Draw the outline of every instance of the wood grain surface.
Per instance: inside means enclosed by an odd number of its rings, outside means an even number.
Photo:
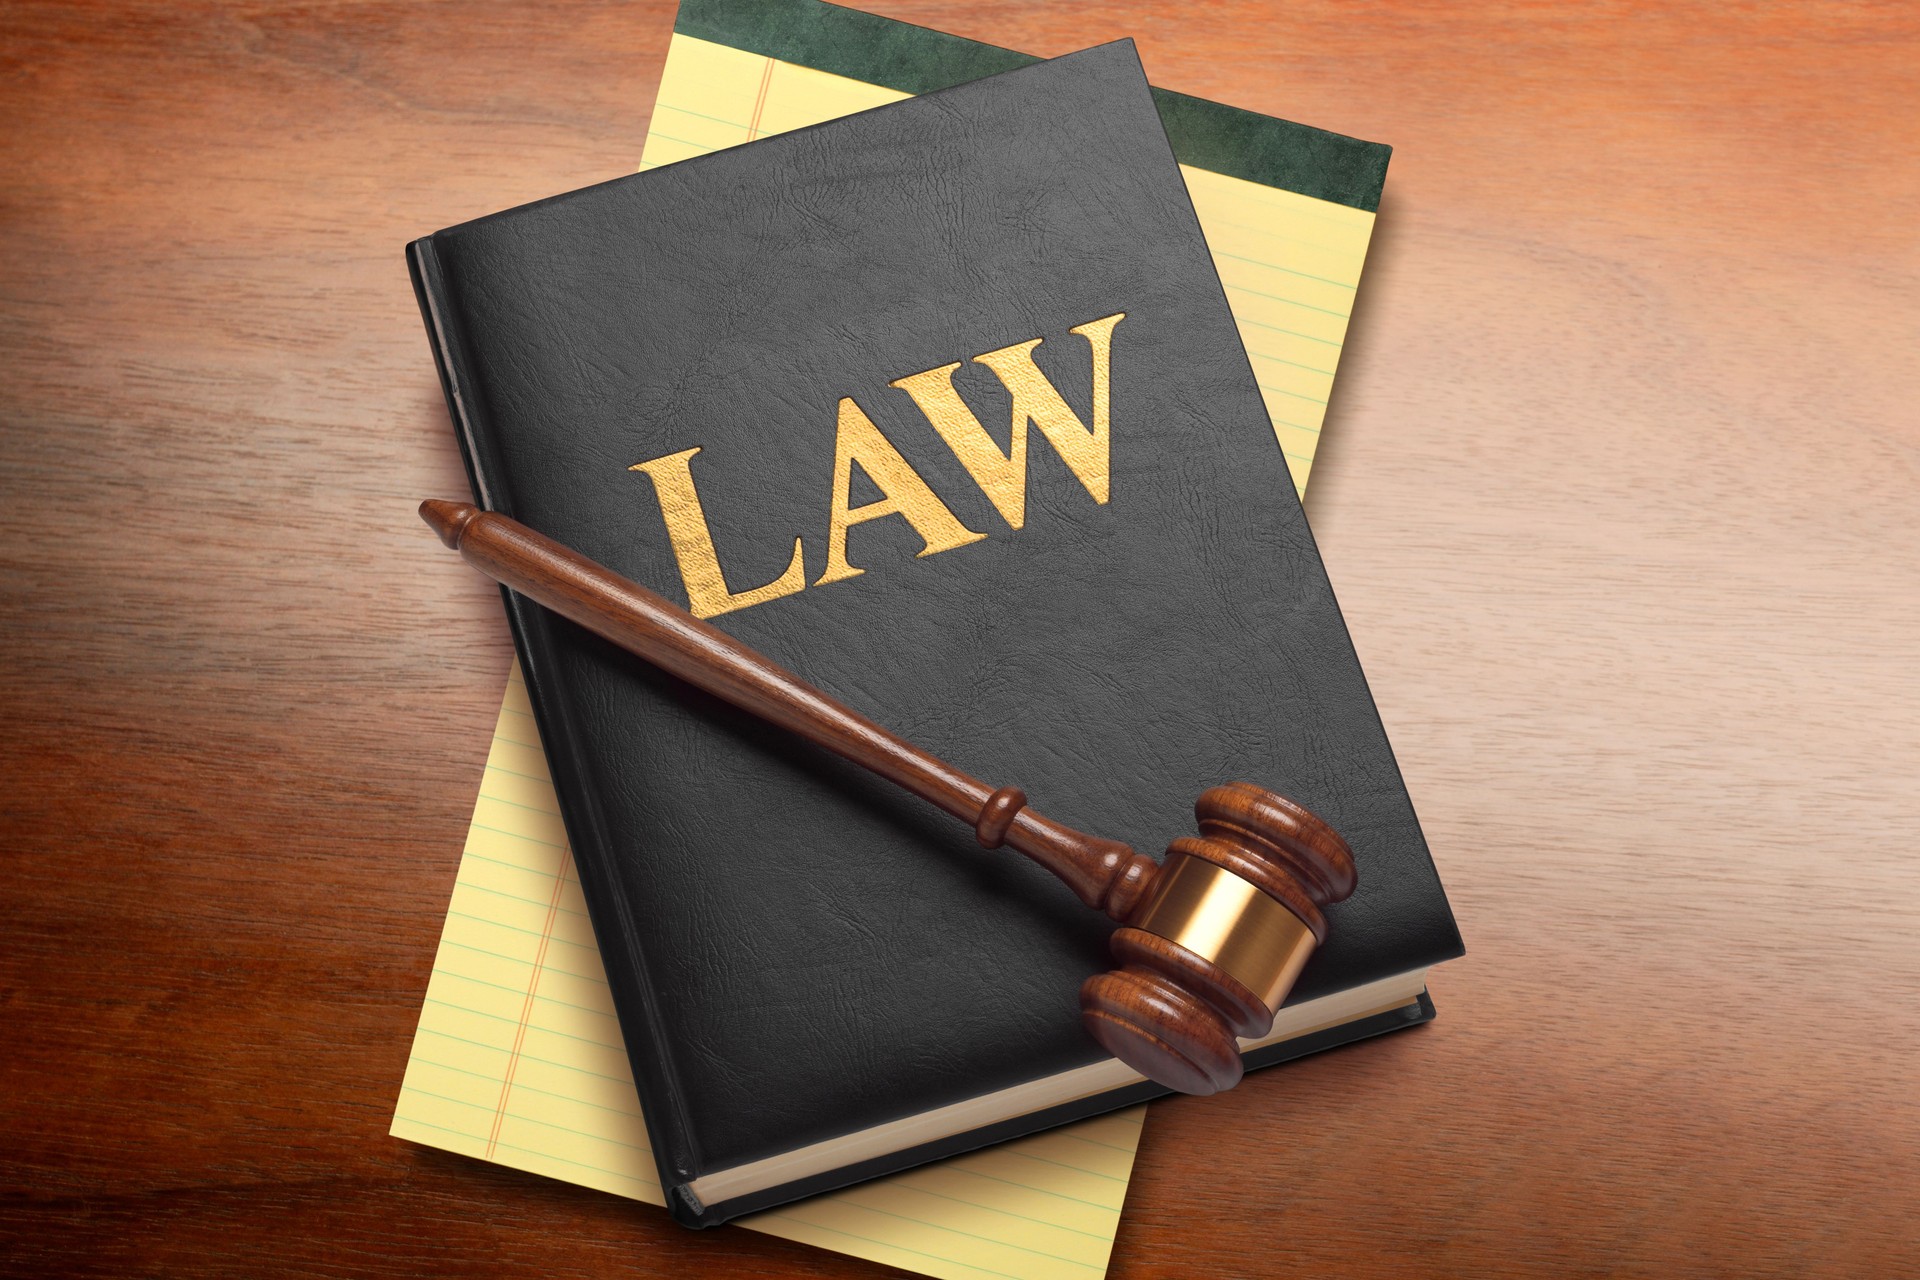
[[[1227,1095],[1154,1105],[1113,1263],[1116,1276],[1895,1275],[1920,1271],[1920,259],[1920,32],[1910,5],[1088,4],[873,0],[886,13],[1045,54],[1131,33],[1155,83],[1395,144],[1398,150],[1308,507],[1471,950],[1434,977],[1435,1025],[1257,1075]],[[633,168],[671,25],[671,5],[53,5],[0,8],[0,813],[0,1267],[20,1275],[881,1275],[884,1269],[739,1230],[687,1234],[654,1209],[393,1140],[386,1133],[510,653],[496,595],[419,525],[413,503],[465,486],[399,251],[412,235]]]

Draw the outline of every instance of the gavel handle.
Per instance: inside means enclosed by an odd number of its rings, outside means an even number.
[[[994,788],[905,741],[798,678],[749,647],[642,586],[503,515],[463,503],[426,500],[419,512],[441,539],[481,572],[694,686],[867,769],[972,825],[981,844],[991,849],[1005,843],[1055,874],[1087,905],[1125,922],[1156,872],[1157,864],[1122,843],[1087,835],[1034,813],[1017,787]]]

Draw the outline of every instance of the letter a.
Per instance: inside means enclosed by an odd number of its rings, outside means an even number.
[[[981,540],[986,536],[964,527],[857,404],[849,397],[839,400],[826,572],[814,582],[816,586],[857,576],[865,571],[848,563],[846,556],[847,531],[851,525],[895,514],[903,516],[924,541],[917,559]],[[855,508],[849,507],[853,464],[858,463],[884,495],[881,500]]]

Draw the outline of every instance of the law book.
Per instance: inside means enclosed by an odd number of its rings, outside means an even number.
[[[1123,41],[467,223],[410,245],[411,266],[476,498],[671,596],[842,700],[982,777],[1016,778],[1053,817],[1152,850],[1184,831],[1198,792],[1241,775],[1294,795],[1334,823],[1354,846],[1362,881],[1251,1066],[1431,1017],[1423,971],[1459,951],[1458,936],[1299,507],[1132,45]],[[509,593],[507,609],[670,1207],[695,1226],[1138,1101],[1160,1092],[1101,1053],[1078,1027],[1075,990],[1106,961],[1106,927],[1039,868],[974,846],[964,828],[837,760],[756,725]]]
[[[516,662],[508,672],[390,1131],[395,1137],[665,1207],[659,1175],[545,759]],[[1304,501],[1383,188],[1390,147],[1155,88],[1155,99],[1263,395],[1277,444]],[[1151,1103],[1139,1103],[814,1195],[735,1220],[742,1228],[953,1280],[1081,1280],[1106,1268]],[[682,0],[639,162],[642,171],[832,119],[1038,60],[941,32],[813,0]]]

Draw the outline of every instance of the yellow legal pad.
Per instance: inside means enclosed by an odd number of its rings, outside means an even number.
[[[663,1200],[641,1112],[525,689],[516,666],[509,680],[391,1130],[395,1136],[660,1205]],[[972,1280],[1085,1280],[1105,1273],[1146,1110],[1135,1107],[767,1211],[735,1224],[927,1275]],[[1295,484],[1304,492],[1375,215],[1367,212],[1183,165],[1182,170]],[[675,33],[642,159],[643,170],[895,101],[901,92]]]

